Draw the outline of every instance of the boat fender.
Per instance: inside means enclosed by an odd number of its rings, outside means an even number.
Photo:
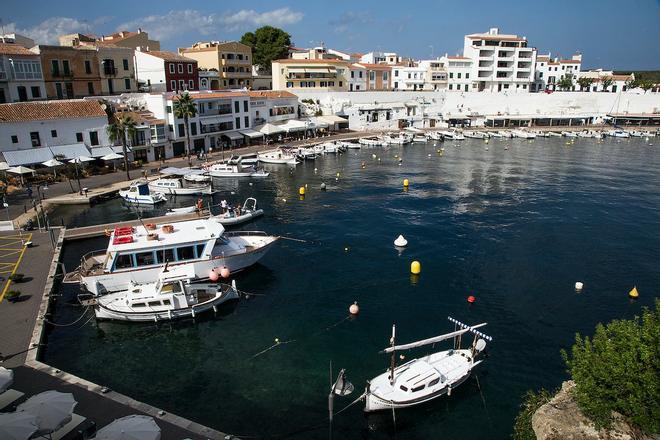
[[[219,275],[215,268],[214,268],[209,271],[209,276],[208,276],[210,280],[211,281],[215,282],[218,281],[219,277]]]
[[[231,274],[229,268],[225,266],[223,266],[220,270],[220,276],[222,276],[222,278],[229,278],[230,274]]]
[[[358,315],[360,310],[357,301],[355,301],[349,308],[349,313],[352,315]]]
[[[452,387],[450,386],[448,386],[447,396],[451,396]]]

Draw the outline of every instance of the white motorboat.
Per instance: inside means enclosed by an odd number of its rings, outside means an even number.
[[[509,130],[502,130],[498,131],[502,136],[504,138],[513,138],[514,136],[514,134]]]
[[[360,143],[356,142],[342,141],[341,144],[344,148],[349,149],[361,149],[361,147]]]
[[[408,144],[412,142],[412,136],[403,132],[396,134],[387,134],[383,136],[383,140],[386,144],[397,145],[403,145]]]
[[[292,149],[291,152],[296,155],[298,159],[305,160],[315,160],[318,156],[319,153],[313,148],[305,147],[297,147],[299,148]]]
[[[79,282],[83,288],[93,295],[98,295],[127,289],[131,283],[142,283],[154,281],[165,264],[169,263],[169,267],[192,266],[200,280],[208,278],[211,270],[226,266],[232,273],[246,268],[256,263],[279,238],[260,231],[248,231],[226,232],[223,225],[214,217],[158,225],[149,223],[135,227],[118,227],[108,233],[110,237],[106,250],[91,252],[82,257],[80,266],[65,277],[65,282]]]
[[[452,390],[467,380],[475,366],[483,360],[475,360],[492,338],[476,330],[486,323],[469,326],[451,318],[447,318],[455,325],[455,331],[442,335],[402,345],[395,345],[395,325],[392,329],[391,345],[382,352],[391,354],[390,369],[367,382],[365,393],[365,412],[369,412],[409,407],[427,402],[443,395],[450,395]],[[433,353],[407,362],[396,367],[396,352],[437,343],[453,338],[454,344],[452,349]],[[468,332],[472,333],[474,337],[470,348],[460,348],[461,336]]]
[[[288,152],[278,148],[278,149],[268,151],[260,152],[257,155],[258,161],[263,163],[278,164],[297,165],[298,161],[294,155]]]
[[[208,175],[212,177],[240,177],[263,178],[268,177],[269,173],[263,170],[260,170],[250,165],[248,166],[244,166],[239,162],[237,163],[219,163],[212,165],[207,168]]]
[[[628,138],[630,137],[630,133],[624,130],[617,129],[615,130],[611,130],[607,132],[608,135],[612,137],[623,138]]]
[[[578,136],[577,132],[569,131],[563,131],[561,132],[564,137],[575,138],[579,137]]]
[[[176,208],[171,208],[164,214],[167,216],[186,214],[195,212],[198,208],[197,204],[192,206]]]
[[[363,137],[358,140],[359,144],[367,146],[385,146],[386,144],[383,140],[376,137]]]
[[[631,137],[642,137],[644,136],[643,132],[635,130],[631,130],[629,133]]]
[[[203,172],[201,173],[189,174],[184,175],[183,179],[189,182],[198,183],[200,183],[211,182],[212,180],[211,176],[210,176],[203,170],[199,170]]]
[[[439,141],[443,141],[444,139],[444,137],[441,132],[436,131],[432,131],[427,133],[428,137],[432,140]]]
[[[547,132],[548,137],[562,137],[562,133],[558,132],[551,131]]]
[[[495,138],[501,138],[505,137],[499,132],[495,131],[489,131],[488,134],[490,137]]]
[[[341,142],[325,142],[327,143],[319,144],[314,146],[315,151],[319,152],[321,154],[336,154],[344,151],[346,147],[343,146]]]
[[[460,131],[456,130],[450,130],[446,131],[443,131],[442,133],[446,139],[455,140],[463,140],[467,139],[465,137]]]
[[[536,138],[536,134],[523,130],[512,130],[512,133],[514,137],[525,139],[534,139]]]
[[[151,192],[147,181],[135,181],[130,184],[128,189],[119,190],[118,192],[119,196],[129,203],[136,204],[154,205],[156,204],[165,202],[166,198],[161,192]]]
[[[474,131],[466,131],[462,134],[466,137],[464,138],[481,139],[487,138],[487,135],[483,134],[485,133]]]
[[[166,177],[164,178],[160,178],[149,182],[149,190],[155,193],[161,193],[175,195],[210,195],[214,193],[211,183],[205,184],[184,183],[184,179],[180,177]]]
[[[166,266],[155,281],[139,284],[132,283],[127,289],[97,297],[85,298],[85,294],[80,296],[81,304],[93,306],[96,319],[138,322],[154,322],[191,317],[195,317],[199,314],[210,310],[217,311],[218,306],[228,301],[239,299],[239,294],[234,281],[232,285],[212,283],[196,284],[190,283],[198,277],[192,272],[190,267],[180,268],[170,268]]]
[[[225,212],[213,217],[224,226],[229,226],[241,224],[263,215],[263,210],[257,208],[257,202],[255,198],[247,198],[242,207],[234,209],[227,209]]]
[[[424,143],[428,142],[428,139],[426,135],[422,134],[415,134],[412,139],[412,142],[415,143]]]

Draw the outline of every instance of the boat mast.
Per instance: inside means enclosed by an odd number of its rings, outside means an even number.
[[[394,386],[394,371],[396,364],[396,351],[394,350],[393,349],[391,357],[390,370],[390,384]],[[391,347],[394,348],[395,346],[395,324],[393,324],[392,329],[392,335],[390,341]]]

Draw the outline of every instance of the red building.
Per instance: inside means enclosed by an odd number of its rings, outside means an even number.
[[[161,51],[135,51],[136,69],[139,84],[141,89],[156,92],[175,92],[183,90],[199,90],[198,64],[196,60],[184,57],[173,52]]]

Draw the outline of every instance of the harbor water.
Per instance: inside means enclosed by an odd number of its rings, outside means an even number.
[[[271,165],[268,179],[216,179],[220,191],[213,199],[240,203],[254,195],[266,215],[241,229],[260,230],[297,239],[280,241],[256,266],[235,276],[239,289],[255,294],[194,321],[140,325],[94,321],[87,315],[72,325],[50,328],[43,357],[47,363],[127,395],[220,430],[247,438],[340,439],[389,438],[508,439],[523,395],[528,389],[556,388],[568,377],[559,351],[572,345],[575,333],[592,334],[596,323],[633,316],[652,303],[660,285],[660,139],[606,140],[541,138],[531,141],[516,139],[415,144],[402,147],[364,148],[303,163],[295,168]],[[397,327],[397,341],[403,343],[451,331],[448,315],[467,323],[489,322],[483,331],[494,338],[473,377],[447,397],[410,409],[365,417],[360,402],[335,416],[331,434],[328,425],[328,398],[331,362],[334,375],[343,367],[356,389],[349,397],[335,397],[336,413],[363,392],[366,381],[385,371],[390,359],[378,352],[387,346],[393,322]],[[135,210],[113,200],[91,207],[65,207],[51,214],[51,222],[77,226],[137,218]],[[52,319],[59,324],[72,324],[84,310],[76,301],[78,286],[62,285]],[[106,247],[107,237],[65,244],[63,260],[67,269],[76,267],[82,254]],[[196,199],[179,197],[167,206],[190,206]],[[398,251],[392,243],[402,233],[409,247]],[[403,353],[403,362],[426,353],[428,348]],[[421,262],[421,275],[410,276],[411,261]],[[630,301],[626,294],[635,285],[641,294],[637,301]],[[348,308],[356,300],[361,314],[349,319]],[[143,217],[163,214],[153,210],[140,212]],[[301,186],[308,186],[303,200],[297,195]],[[575,292],[576,281],[585,283],[582,292]],[[403,179],[410,179],[410,188],[404,192]],[[465,300],[470,294],[477,298],[473,305]]]

